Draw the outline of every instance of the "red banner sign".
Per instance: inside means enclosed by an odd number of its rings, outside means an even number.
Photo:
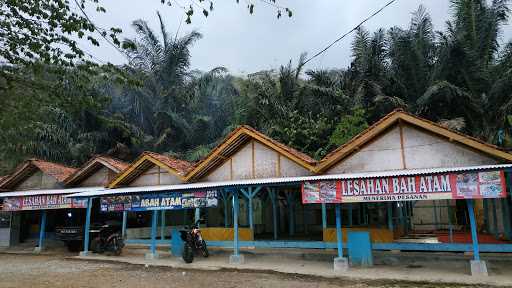
[[[302,199],[304,204],[317,203],[345,203],[368,202],[403,201],[454,199],[506,198],[506,189],[504,171],[487,171],[483,172],[459,173],[405,176],[326,181],[306,182],[302,183]]]
[[[64,195],[39,195],[37,196],[31,196],[9,197],[4,198],[3,203],[3,211],[10,211],[33,210],[61,209],[78,208],[87,208],[87,200],[83,199],[65,198]]]

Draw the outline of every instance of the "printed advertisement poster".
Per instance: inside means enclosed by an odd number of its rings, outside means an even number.
[[[338,181],[317,181],[313,182],[304,182],[302,186],[303,204],[313,203],[341,203],[341,199],[338,185]]]
[[[81,208],[87,208],[87,199],[77,199],[67,198],[62,195],[39,195],[37,196],[33,196],[11,197],[4,198],[3,211],[11,211],[34,210],[60,209]]]
[[[388,177],[331,181],[311,182],[303,182],[302,187],[302,198],[304,204],[313,203],[346,203],[369,202],[403,201],[459,199],[501,198],[506,196],[505,176],[503,171],[485,171],[483,172],[458,173],[406,176]]]
[[[206,191],[182,192],[171,192],[150,194],[130,195],[123,196],[101,197],[101,212],[128,211],[168,210],[170,210],[218,207],[218,194],[217,190],[208,190]]]

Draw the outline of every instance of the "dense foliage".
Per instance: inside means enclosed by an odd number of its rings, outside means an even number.
[[[158,15],[161,24],[158,30],[151,29],[143,19],[132,22],[138,37],[122,42],[130,63],[120,68],[134,83],[119,82],[101,67],[93,67],[94,73],[73,67],[64,68],[37,62],[29,68],[21,65],[3,67],[3,73],[17,77],[0,79],[0,157],[5,170],[24,158],[33,156],[78,165],[95,153],[106,153],[125,159],[131,159],[144,150],[168,153],[193,161],[200,159],[221,139],[237,125],[248,124],[286,144],[319,158],[346,141],[395,108],[401,108],[490,142],[507,147],[512,147],[512,43],[500,41],[501,29],[509,19],[508,0],[452,0],[452,15],[443,31],[435,31],[428,13],[422,6],[413,14],[409,27],[396,27],[369,32],[362,28],[358,29],[352,41],[353,60],[349,68],[334,70],[304,70],[304,54],[296,64],[291,62],[275,70],[259,72],[237,78],[221,67],[205,72],[190,70],[190,47],[202,37],[196,31],[179,38],[168,32],[164,20]],[[65,73],[50,73],[54,69],[60,69]],[[83,72],[94,78],[81,77]]]

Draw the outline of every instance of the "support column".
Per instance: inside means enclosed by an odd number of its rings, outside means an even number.
[[[161,210],[161,219],[160,236],[161,240],[165,240],[166,222],[166,210]]]
[[[126,239],[127,220],[127,212],[129,211],[123,211],[122,226],[122,238],[125,239]]]
[[[222,190],[221,192],[222,202],[223,200],[224,212],[224,222],[225,228],[228,228],[229,226],[229,221],[228,216],[229,218],[228,209],[229,202],[228,199],[229,197],[227,192],[224,190]]]
[[[151,240],[150,253],[147,253],[144,257],[148,260],[158,259],[158,255],[156,249],[157,228],[158,214],[158,210],[153,210],[152,213],[152,217],[151,236]]]
[[[505,175],[507,185],[505,192],[506,190],[506,197],[501,200],[502,202],[503,210],[502,208],[503,216],[503,220],[505,235],[505,239],[508,240],[512,240],[512,221],[510,215],[510,211],[509,198],[512,181],[511,176],[509,172],[508,171]]]
[[[492,213],[493,220],[492,221],[493,231],[495,238],[495,239],[499,239],[498,221],[497,218],[497,211],[498,207],[497,206],[498,202],[497,199],[492,199],[493,206]]]
[[[452,218],[453,212],[452,214],[452,209],[451,205],[450,200],[446,200],[448,212],[448,216],[449,232],[449,242],[452,243],[453,243],[453,231]]]
[[[388,225],[388,229],[392,231],[394,230],[393,223],[393,207],[392,207],[394,202],[387,202],[387,215]]]
[[[80,254],[80,256],[87,256],[89,251],[89,247],[90,229],[90,222],[92,207],[93,198],[88,198],[87,208],[86,213],[86,218],[84,236],[84,249]]]
[[[485,261],[480,261],[479,248],[478,238],[477,231],[477,226],[474,212],[473,201],[472,199],[467,199],[466,202],[467,202],[468,212],[470,220],[471,232],[472,237],[473,247],[474,260],[470,260],[471,270],[471,276],[488,276],[487,268]]]
[[[295,227],[294,208],[294,199],[295,194],[292,194],[295,192],[287,192],[286,195],[287,203],[288,203],[289,223],[289,236],[293,236],[295,233]]]
[[[268,190],[269,196],[271,200],[272,206],[273,228],[273,239],[276,240],[277,240],[278,236],[277,213],[277,204],[276,206],[277,195],[275,189],[276,188],[269,188]]]
[[[234,189],[233,194],[233,222],[234,234],[233,249],[234,247],[233,255],[230,256],[229,261],[230,264],[243,264],[244,262],[244,257],[239,252],[239,239],[238,222],[239,206],[239,202],[238,191]]]
[[[321,204],[322,218],[322,228],[325,230],[327,227],[327,213],[326,204],[324,203]]]
[[[196,208],[195,210],[194,219],[194,224],[198,222],[199,220],[200,222],[200,208]]]
[[[344,272],[348,270],[348,259],[343,257],[343,238],[341,224],[342,226],[341,204],[335,204],[336,222],[337,247],[338,253],[338,257],[334,259],[334,270],[338,272]]]
[[[35,253],[41,253],[44,249],[44,243],[46,231],[46,221],[47,211],[45,210],[41,210],[40,229],[39,233],[39,237],[38,248],[37,246],[34,250]]]
[[[484,217],[484,224],[485,230],[488,234],[490,232],[489,217],[488,199],[482,199],[484,212],[483,219]]]

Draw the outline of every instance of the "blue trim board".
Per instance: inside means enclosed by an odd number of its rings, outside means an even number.
[[[472,251],[472,244],[454,243],[372,243],[372,250],[390,250],[413,251],[434,251],[457,252],[465,252]],[[288,248],[311,249],[337,249],[337,242],[309,241],[239,241],[239,247],[273,248]],[[480,252],[512,253],[512,244],[479,244],[479,248]],[[233,248],[233,241],[207,241],[207,244],[212,247],[216,247]],[[151,239],[127,239],[124,243],[131,244],[151,245]],[[157,245],[170,245],[170,240],[157,240]]]

